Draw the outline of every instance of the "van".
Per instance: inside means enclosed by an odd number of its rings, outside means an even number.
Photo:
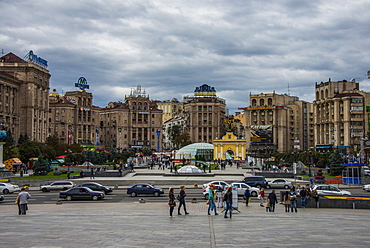
[[[245,177],[242,181],[247,184],[253,187],[256,187],[260,189],[263,188],[267,188],[268,183],[264,176],[248,176],[250,177]]]

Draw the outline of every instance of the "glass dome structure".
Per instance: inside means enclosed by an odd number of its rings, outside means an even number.
[[[175,154],[175,159],[193,159],[198,157],[199,158],[201,157],[206,159],[206,161],[214,159],[213,158],[214,145],[213,144],[205,143],[195,143],[186,146],[178,150]]]

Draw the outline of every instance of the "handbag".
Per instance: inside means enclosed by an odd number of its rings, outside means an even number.
[[[19,204],[19,199],[17,197],[15,200],[15,204]]]
[[[261,199],[261,195],[260,194],[256,197],[259,199]]]
[[[173,200],[169,200],[168,206],[169,205],[171,207],[175,207],[176,206],[176,202]]]

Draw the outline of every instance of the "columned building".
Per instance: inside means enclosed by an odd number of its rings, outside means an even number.
[[[79,144],[85,147],[96,147],[97,143],[98,132],[96,130],[98,126],[100,108],[92,105],[92,100],[93,98],[92,93],[89,93],[84,90],[66,92],[64,96],[61,96],[54,90],[49,96],[49,122],[48,131],[49,135],[57,135],[62,142],[68,144]]]
[[[184,100],[185,101],[184,105],[185,127],[184,132],[188,132],[190,136],[190,140],[194,143],[205,142],[212,143],[216,138],[220,138],[226,133],[225,126],[223,121],[225,117],[226,109],[225,100],[217,97],[215,89],[205,84],[195,89],[193,97],[185,97]]]
[[[0,57],[0,122],[7,130],[11,132],[16,142],[20,135],[27,135],[29,140],[44,143],[47,137],[48,115],[48,99],[50,74],[47,68],[47,61],[39,57],[30,51],[23,60],[12,52]]]
[[[354,156],[360,151],[363,140],[366,136],[369,129],[370,122],[368,118],[370,107],[370,93],[364,92],[359,90],[359,84],[353,80],[349,82],[345,80],[344,81],[332,82],[329,78],[329,82],[316,83],[315,90],[316,95],[314,103],[315,113],[315,145],[317,150],[322,151],[326,151],[334,149],[339,149],[348,154]]]
[[[162,151],[162,110],[158,109],[156,102],[149,99],[149,95],[138,85],[136,89],[132,89],[130,95],[126,96],[124,102],[113,102],[109,103],[108,107],[103,109],[100,114],[100,142],[105,149],[134,150],[148,149],[158,151]]]
[[[312,103],[301,101],[298,97],[286,95],[273,94],[266,94],[263,93],[254,95],[250,94],[250,106],[246,108],[242,108],[244,112],[246,127],[246,132],[247,152],[249,156],[257,156],[263,154],[269,154],[275,152],[284,152],[301,150],[305,150],[314,145],[313,134],[309,129],[313,129],[313,112]]]

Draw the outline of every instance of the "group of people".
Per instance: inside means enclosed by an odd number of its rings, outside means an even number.
[[[178,215],[182,215],[181,212],[181,207],[183,207],[186,216],[187,215],[189,214],[186,209],[186,204],[185,199],[186,195],[185,190],[185,186],[180,186],[180,191],[177,197],[178,198],[175,198],[174,188],[170,188],[169,191],[168,198],[169,196],[169,204],[168,202],[170,209],[170,215],[171,219],[173,216],[173,212],[176,206],[176,199],[179,201],[178,211]]]

